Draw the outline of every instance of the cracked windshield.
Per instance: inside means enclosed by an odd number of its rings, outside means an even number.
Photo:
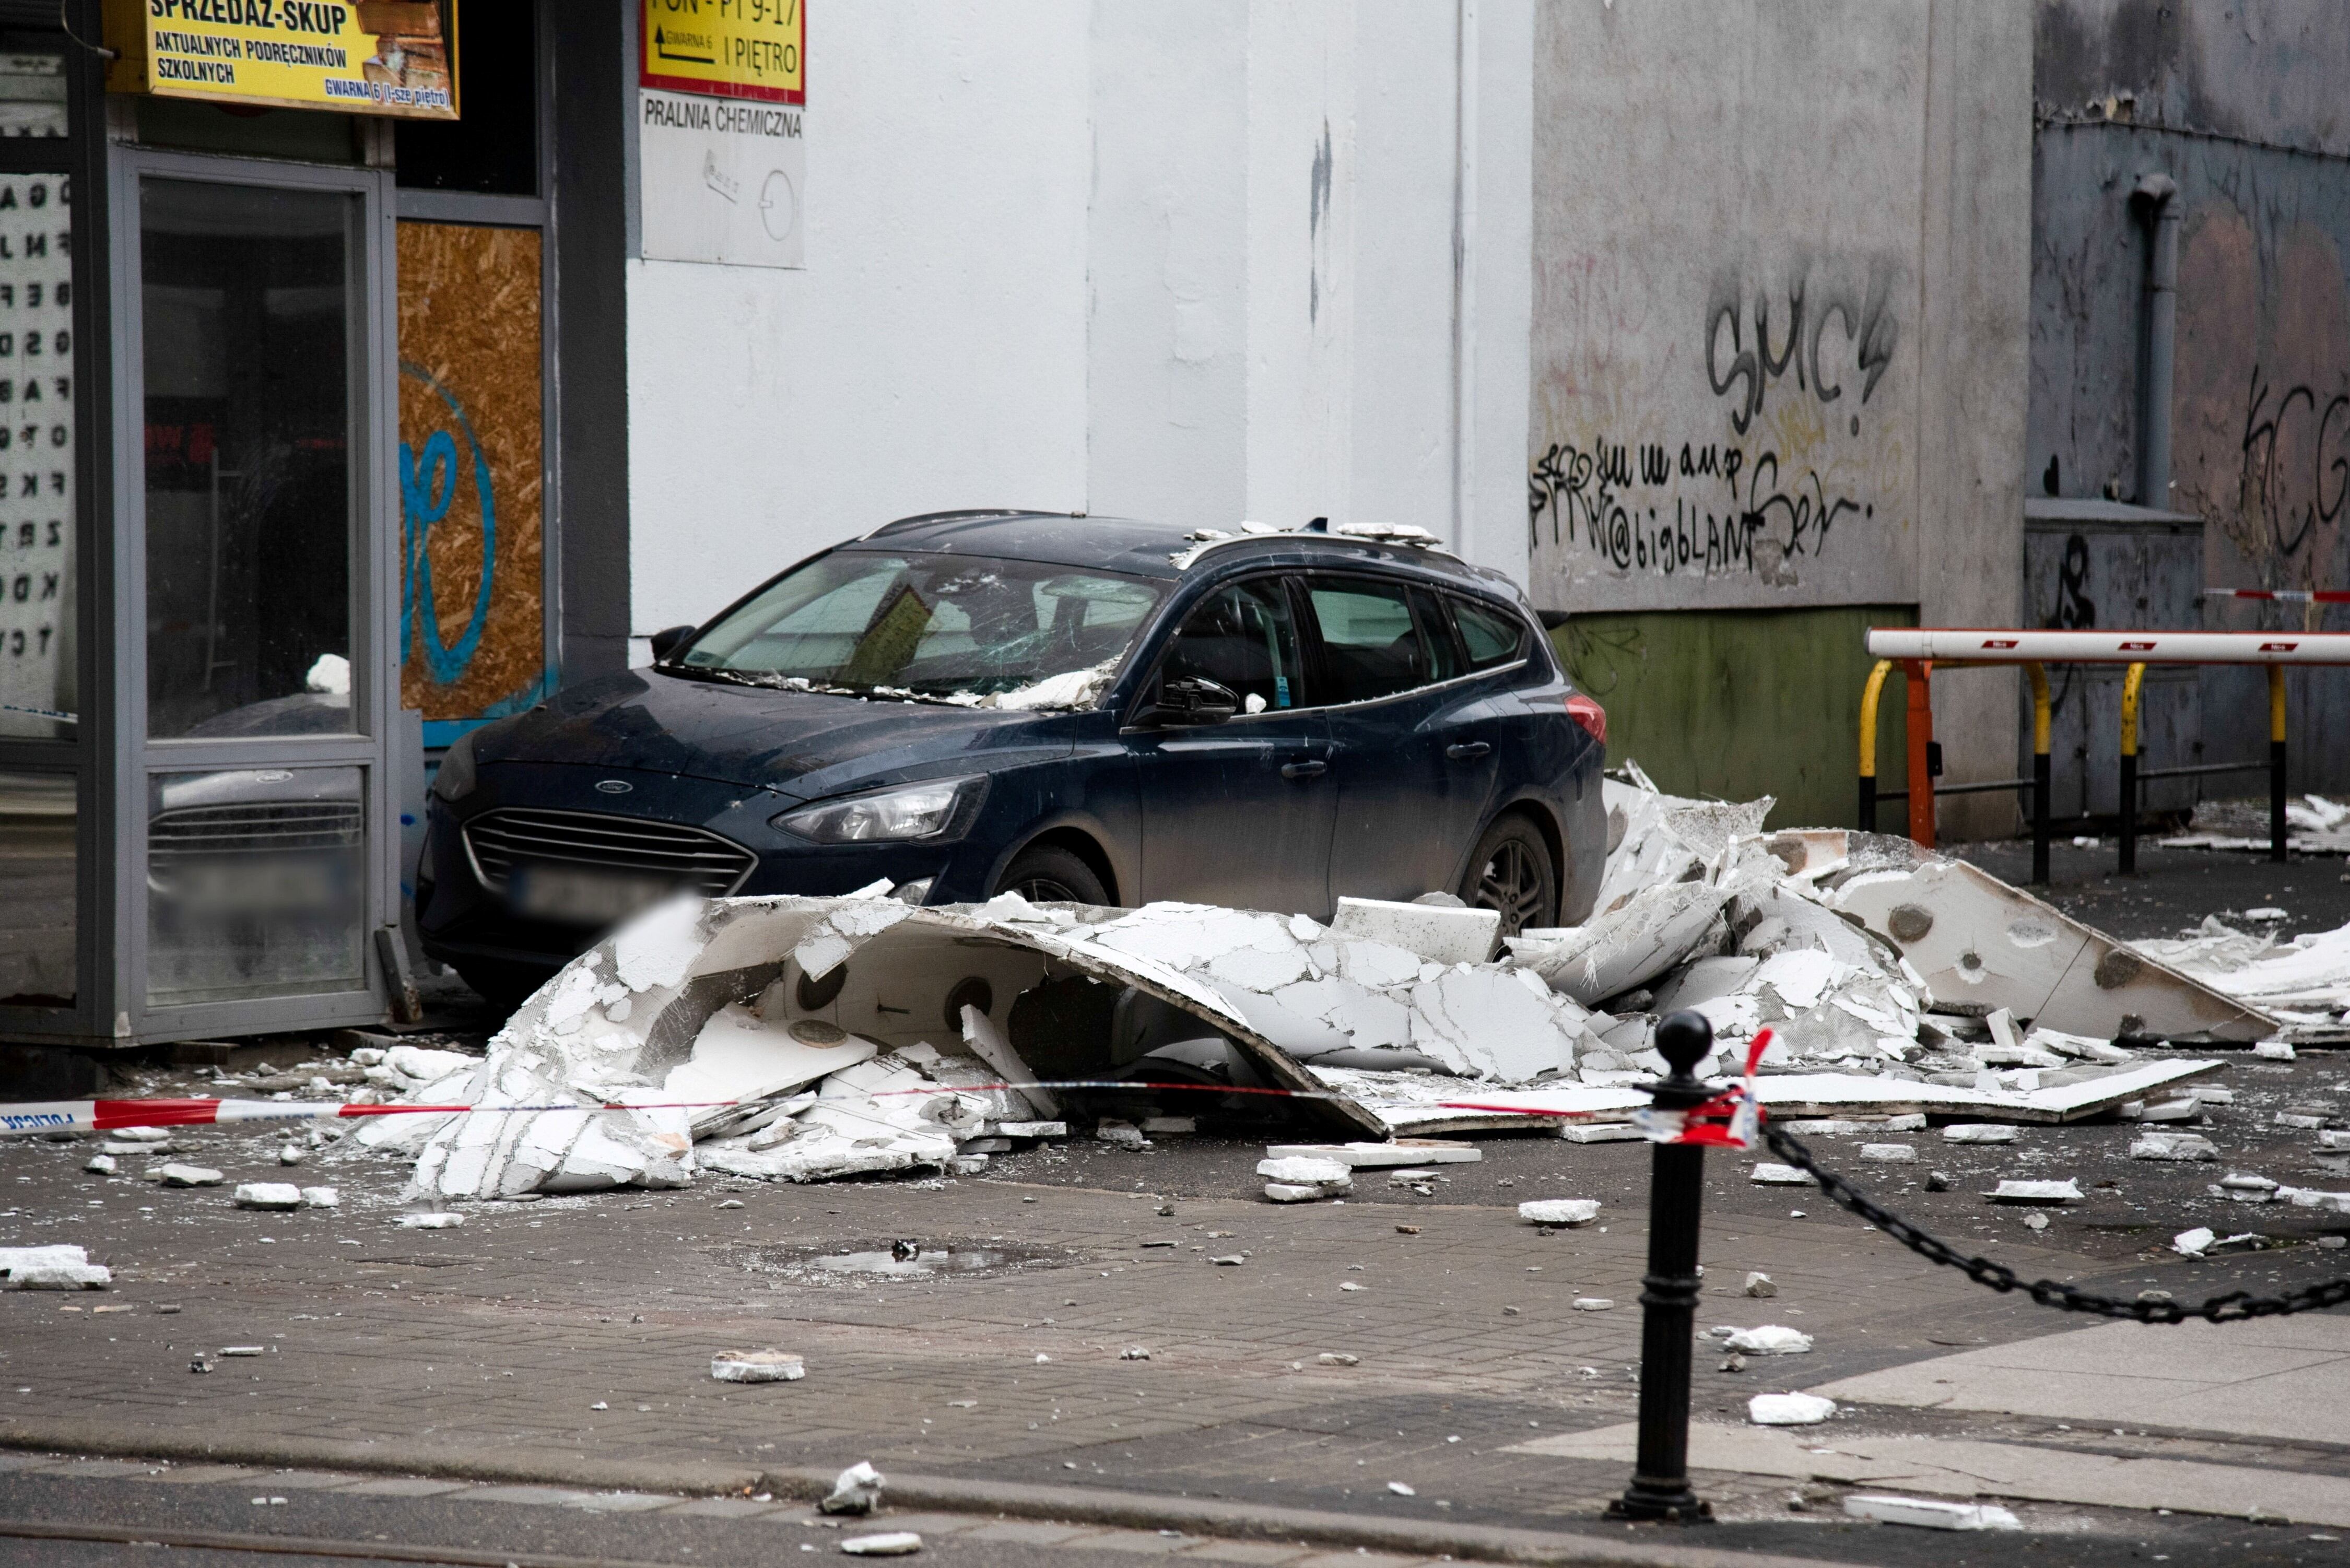
[[[1045,564],[956,556],[883,556],[845,552],[826,556],[785,576],[694,642],[681,661],[688,670],[855,692],[1019,707],[1081,707],[1096,699],[1162,590],[1142,580]]]

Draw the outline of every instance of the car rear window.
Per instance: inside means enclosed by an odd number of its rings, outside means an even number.
[[[694,640],[679,659],[686,670],[771,677],[830,689],[965,700],[1022,696],[1048,680],[1075,689],[1088,671],[1101,671],[1103,686],[1164,591],[1160,585],[1143,579],[1053,565],[961,556],[838,551],[809,563],[780,578]],[[1085,705],[1054,701],[1039,706]]]
[[[1451,602],[1454,619],[1465,647],[1471,670],[1482,670],[1513,661],[1523,656],[1525,630],[1519,619],[1497,608],[1455,597]]]
[[[1440,642],[1412,615],[1410,590],[1402,585],[1359,579],[1309,578],[1308,594],[1323,647],[1330,683],[1317,700],[1336,703],[1368,701],[1413,689],[1449,677],[1452,659],[1449,639]]]

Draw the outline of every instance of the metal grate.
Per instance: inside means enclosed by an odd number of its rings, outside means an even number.
[[[179,861],[252,855],[279,856],[306,851],[347,851],[359,846],[363,834],[362,806],[353,800],[317,802],[259,802],[182,808],[161,812],[149,821],[150,861],[158,865]]]
[[[517,864],[556,864],[667,878],[705,896],[725,896],[746,878],[756,857],[738,844],[705,830],[660,821],[589,813],[499,806],[464,824],[463,836],[482,882],[502,893]]]

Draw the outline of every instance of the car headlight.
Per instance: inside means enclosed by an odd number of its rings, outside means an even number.
[[[946,838],[966,830],[986,792],[985,774],[903,785],[796,809],[771,819],[774,826],[804,838],[825,844]]]
[[[432,786],[432,793],[445,802],[455,802],[469,794],[475,788],[474,732],[468,732],[456,739],[443,754]]]

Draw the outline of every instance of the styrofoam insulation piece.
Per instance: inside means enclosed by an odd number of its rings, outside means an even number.
[[[1785,1326],[1766,1324],[1753,1328],[1738,1330],[1731,1334],[1723,1342],[1726,1348],[1746,1355],[1767,1355],[1804,1354],[1813,1350],[1813,1336]]]
[[[2022,1530],[2022,1523],[2011,1511],[1997,1505],[1869,1494],[1846,1496],[1844,1506],[1846,1516],[1876,1521],[1959,1532]]]
[[[1818,1425],[1835,1416],[1837,1407],[1831,1398],[1800,1392],[1756,1395],[1749,1398],[1748,1419],[1754,1425],[1783,1427]]]
[[[55,1244],[0,1248],[0,1276],[12,1275],[16,1270],[85,1265],[88,1262],[85,1249],[78,1245]]]
[[[1270,1158],[1305,1157],[1336,1161],[1356,1169],[1413,1166],[1475,1163],[1482,1160],[1482,1150],[1462,1143],[1421,1139],[1399,1139],[1384,1143],[1355,1142],[1338,1145],[1276,1145],[1266,1147]]]
[[[1750,1180],[1754,1183],[1764,1185],[1811,1186],[1814,1179],[1798,1167],[1773,1162],[1760,1162],[1750,1169]]]
[[[2216,1161],[2219,1157],[2217,1147],[2207,1138],[2193,1133],[2160,1131],[2148,1131],[2138,1136],[2130,1145],[2128,1154],[2134,1159],[2159,1161]]]
[[[178,1163],[172,1163],[151,1170],[150,1175],[160,1179],[163,1186],[176,1188],[220,1185],[224,1179],[223,1174],[215,1169]]]
[[[291,1210],[302,1206],[302,1191],[297,1185],[279,1183],[245,1183],[235,1187],[232,1199],[238,1208],[271,1210]]]
[[[1290,1156],[1259,1160],[1254,1173],[1269,1181],[1288,1185],[1344,1189],[1352,1185],[1352,1167],[1339,1160],[1302,1156]]]
[[[735,1383],[761,1383],[801,1380],[806,1372],[802,1356],[771,1348],[755,1351],[724,1352],[712,1356],[710,1374],[714,1380]]]
[[[1273,1202],[1287,1203],[1313,1201],[1330,1198],[1351,1189],[1311,1184],[1305,1184],[1267,1181],[1263,1189],[1266,1198]]]
[[[1988,1196],[1991,1201],[2012,1204],[2062,1204],[2080,1201],[2083,1197],[2075,1178],[2059,1180],[2004,1179]]]
[[[2010,1011],[2048,1028],[2105,1040],[2122,1035],[2183,1041],[2257,1041],[2275,1032],[2276,1020],[2091,929],[1964,862],[1934,858],[1906,871],[1887,870],[1855,876],[1834,893],[1832,908],[1858,917],[1868,929],[1893,941],[1937,998]]]
[[[108,1288],[111,1282],[111,1272],[107,1266],[82,1263],[57,1263],[19,1267],[9,1272],[10,1285],[18,1290],[93,1290]]]
[[[1985,1145],[2007,1144],[2014,1142],[2019,1135],[2012,1124],[1950,1124],[1939,1130],[1945,1141],[1957,1144]]]
[[[1588,1223],[1596,1218],[1601,1209],[1601,1201],[1594,1199],[1566,1199],[1530,1200],[1518,1204],[1518,1216],[1526,1222],[1540,1225],[1574,1227]]]
[[[1482,963],[1493,958],[1500,942],[1501,917],[1500,911],[1341,897],[1329,929],[1333,936],[1380,942],[1418,954],[1421,959],[1441,964]]]

